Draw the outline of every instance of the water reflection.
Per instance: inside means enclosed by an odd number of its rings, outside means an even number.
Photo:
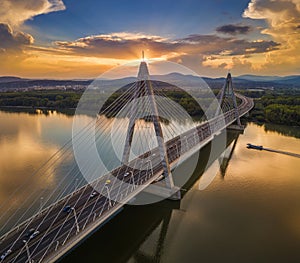
[[[52,109],[44,108],[46,109],[41,108],[27,107],[2,107],[4,106],[0,107],[0,111],[4,112],[13,113],[18,113],[23,114],[25,113],[29,115],[37,115],[42,114],[46,116],[50,116],[54,114],[63,114],[66,116],[73,117],[73,116],[75,113],[75,109]]]
[[[56,166],[52,166],[48,168],[47,175],[41,176],[33,176],[36,171],[56,152],[66,140],[70,138],[71,132],[72,119],[56,112],[51,113],[51,119],[43,114],[32,115],[27,113],[13,113],[0,111],[0,121],[1,125],[0,134],[0,201],[1,210],[0,221],[1,228],[7,223],[7,227],[15,222],[6,220],[20,208],[20,213],[26,211],[26,204],[31,204],[38,194],[46,189],[52,189],[57,183],[57,173],[56,169],[61,166],[62,160],[57,161]],[[30,199],[29,196],[34,192],[36,193]],[[16,216],[17,220],[20,217]]]
[[[272,124],[268,123],[264,125],[264,128],[266,132],[270,132],[269,131],[278,133],[278,134],[291,137],[300,138],[300,129],[299,127],[295,127],[280,125]]]
[[[88,261],[121,262],[249,262],[299,262],[300,258],[298,251],[300,243],[300,206],[299,197],[300,181],[299,174],[300,164],[297,159],[287,156],[278,157],[273,153],[265,153],[257,151],[250,151],[245,147],[248,142],[267,144],[271,147],[279,146],[291,149],[300,147],[300,141],[290,137],[281,136],[276,133],[265,133],[264,128],[249,123],[243,135],[235,134],[229,134],[228,143],[229,147],[225,154],[228,162],[221,164],[221,168],[214,180],[204,191],[198,191],[198,185],[207,172],[204,168],[208,158],[209,145],[201,150],[196,172],[184,186],[183,198],[179,203],[166,200],[157,204],[133,207],[128,206],[116,217],[65,258],[61,262],[73,262],[78,258],[84,258]],[[215,159],[218,164],[218,156]]]
[[[247,262],[300,262],[299,250],[300,242],[300,179],[299,174],[300,164],[297,158],[266,152],[247,150],[246,143],[251,143],[292,152],[299,152],[300,146],[296,128],[272,126],[273,132],[266,124],[266,128],[249,123],[243,135],[228,133],[228,149],[225,153],[223,163],[219,166],[218,153],[214,159],[218,167],[217,175],[204,191],[199,191],[199,183],[208,171],[204,171],[210,151],[209,145],[201,150],[196,171],[184,187],[183,198],[180,202],[166,201],[146,206],[129,206],[62,261],[63,262],[77,262],[77,258],[83,258],[88,262],[100,261],[107,262]],[[43,114],[9,113],[0,111],[0,191],[1,213],[4,206],[11,206],[14,210],[28,196],[28,192],[17,192],[13,198],[8,200],[7,196],[22,182],[27,180],[34,171],[66,142],[71,134],[72,118],[62,114],[54,113],[47,116]],[[32,188],[43,189],[59,182],[58,174],[68,174],[68,158],[62,166],[61,162],[50,174],[49,180],[35,180],[31,182]],[[75,177],[64,178],[70,182],[70,187],[75,187]],[[281,130],[291,131],[291,137],[280,135]],[[180,167],[181,173],[185,173],[187,162]],[[0,227],[5,220],[0,221]]]
[[[233,141],[226,149],[224,153],[221,158],[218,159],[220,168],[220,172],[223,179],[224,179],[229,164],[235,150],[238,140],[240,133],[241,132],[233,132],[229,133],[229,137],[230,136],[234,135],[235,137]]]
[[[104,262],[163,262],[162,259],[165,253],[165,247],[169,246],[168,242],[176,237],[176,231],[170,231],[170,224],[179,214],[184,216],[185,210],[181,208],[181,201],[173,201],[165,200],[157,204],[133,207],[128,206],[108,224],[92,236],[70,255],[62,260],[64,262],[73,262],[76,258],[84,256],[87,261],[94,261],[98,259]],[[184,186],[182,193],[183,198],[199,179],[199,175],[204,172],[207,163],[210,150],[210,144],[200,150],[201,152],[195,172]],[[240,133],[235,133],[229,132],[227,146],[231,149],[232,144],[238,137]],[[181,165],[179,168],[183,173],[196,156],[198,158],[197,154]],[[217,160],[220,154],[222,153],[220,148],[220,152],[213,156],[212,161]],[[101,256],[97,253],[92,252],[97,250],[101,244]],[[176,183],[176,176],[181,172],[177,172],[175,176]],[[119,253],[114,253],[116,248]],[[144,192],[142,195],[146,195]]]
[[[0,121],[2,125],[0,133],[0,205],[1,209],[0,220],[0,235],[18,223],[23,221],[39,211],[40,207],[40,199],[43,198],[43,208],[73,191],[75,186],[79,187],[87,183],[75,162],[71,140],[73,119],[55,111],[50,111],[46,114],[42,111],[36,110],[35,115],[27,112],[6,112],[0,111]],[[96,134],[96,143],[98,151],[107,168],[110,170],[120,164],[120,153],[122,153],[127,119],[117,118],[108,118],[104,116],[98,116],[99,125]],[[142,129],[137,131],[133,139],[134,145],[134,152],[137,156],[146,149],[138,141],[143,135],[143,127],[148,125],[144,120],[139,120],[136,125]],[[167,130],[167,126],[172,125],[180,127],[180,131],[190,129],[192,124],[188,122],[179,124],[175,121],[163,125],[163,129]],[[85,125],[91,122],[90,116],[79,115],[80,122]],[[89,147],[94,141],[90,137],[84,140],[84,147]],[[94,174],[98,177],[106,173],[105,169],[97,169]],[[152,148],[158,145],[149,139],[146,146]],[[154,133],[154,128],[149,126],[148,131]],[[113,135],[114,125],[123,129],[116,129]],[[166,133],[167,141],[172,134]],[[93,159],[86,155],[85,160]],[[115,155],[119,150],[119,156]]]

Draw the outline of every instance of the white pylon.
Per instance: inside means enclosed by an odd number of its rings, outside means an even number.
[[[149,72],[147,64],[144,60],[144,52],[143,50],[142,55],[143,60],[140,64],[137,78],[138,78],[136,89],[133,95],[132,105],[131,112],[135,113],[137,109],[137,100],[140,94],[144,91],[149,100],[152,113],[152,119],[157,140],[159,149],[160,158],[162,163],[166,185],[170,189],[174,187],[173,178],[171,172],[168,158],[167,154],[167,150],[164,142],[164,138],[161,126],[159,120],[159,116],[154,93],[151,80],[149,80]],[[132,142],[135,124],[135,114],[131,114],[128,128],[127,133],[123,155],[123,163],[125,164],[129,162],[130,151]]]

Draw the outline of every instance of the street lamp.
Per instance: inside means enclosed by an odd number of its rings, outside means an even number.
[[[75,192],[76,192],[78,185],[78,178],[76,178],[75,183]]]
[[[28,261],[30,263],[32,263],[31,257],[28,245],[26,240],[23,240],[23,241],[25,245],[26,253],[27,251]]]
[[[177,142],[175,144],[177,155],[177,159],[179,156],[179,154]]]
[[[148,163],[149,162],[151,166],[151,170],[152,176],[153,178],[153,168],[152,161],[151,160],[147,160],[146,163]],[[148,167],[147,165],[147,170],[149,170]]]
[[[130,171],[131,175],[132,183],[133,183],[133,187],[135,190],[135,183],[134,176],[132,171]]]
[[[186,153],[188,151],[188,147],[189,147],[187,136],[184,136],[184,138],[186,142]]]
[[[75,219],[76,228],[76,232],[77,234],[80,230],[78,223],[77,214],[75,208],[76,207],[72,207],[71,209],[73,212]]]
[[[197,145],[196,132],[195,130],[194,135],[195,147]]]
[[[56,242],[55,251],[57,251],[59,245],[59,241]]]
[[[107,180],[105,183],[104,188],[106,189],[108,196],[109,202],[109,206],[112,207],[110,194],[110,190],[108,186],[108,185],[110,182],[110,180]]]
[[[43,197],[41,197],[40,200],[40,212],[42,210],[43,204]]]

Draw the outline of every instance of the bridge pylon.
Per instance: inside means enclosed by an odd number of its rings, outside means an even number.
[[[237,124],[239,128],[239,129],[243,129],[243,127],[240,120],[239,113],[236,96],[233,87],[231,73],[228,73],[226,78],[225,83],[222,89],[219,93],[217,97],[219,101],[220,106],[217,110],[217,114],[215,115],[219,115],[221,113],[221,109],[224,113],[225,112],[233,108],[235,113]]]
[[[139,110],[138,108],[139,98],[146,95],[149,100],[150,107],[151,113],[150,119],[153,123],[159,151],[160,158],[163,169],[163,173],[165,185],[164,189],[161,186],[159,190],[154,193],[158,195],[160,191],[165,192],[165,195],[167,195],[165,190],[173,195],[172,199],[180,199],[180,193],[178,187],[175,187],[173,177],[171,171],[167,153],[167,149],[164,141],[164,137],[161,125],[160,123],[158,110],[153,89],[152,82],[149,78],[149,72],[147,64],[144,60],[140,64],[137,79],[137,84],[132,96],[131,115],[130,113],[129,125],[127,131],[122,159],[122,163],[126,165],[129,161],[135,126],[137,120],[135,113]]]

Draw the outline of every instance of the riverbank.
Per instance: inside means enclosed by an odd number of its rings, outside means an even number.
[[[248,122],[249,121],[255,122],[259,124],[265,124],[269,123],[276,124],[292,126],[300,126],[300,89],[285,88],[287,89],[280,89],[272,91],[249,91],[251,90],[240,91],[243,95],[254,98],[254,108],[250,112],[247,118]]]
[[[287,104],[283,98],[276,100],[264,97],[263,98],[255,100],[255,104],[254,108],[250,111],[248,116],[245,118],[249,121],[255,122],[259,124],[264,124],[268,123],[285,125],[292,126],[300,126],[300,98],[295,98],[295,105]]]
[[[76,110],[76,108],[66,108],[62,109],[50,107],[41,107],[23,106],[0,106],[0,111],[6,112],[17,113],[22,113],[37,114],[41,114],[48,115],[51,113],[56,112],[70,116],[74,115]]]
[[[289,88],[272,91],[263,91],[241,90],[237,91],[247,96],[254,98],[255,105],[246,118],[249,121],[261,124],[271,123],[292,126],[300,126],[300,90],[296,89],[290,89]],[[76,107],[82,95],[82,91],[72,91],[51,90],[47,91],[8,92],[0,93],[0,109],[7,111],[21,111],[23,110],[32,113],[43,113],[48,114],[48,111],[55,111],[71,115],[75,113]],[[183,107],[190,115],[193,119],[198,120],[203,116],[203,112],[195,100],[190,96],[184,92],[180,91],[165,91],[168,97]],[[121,93],[116,93],[107,100],[111,104]],[[104,107],[109,104],[105,103]]]

